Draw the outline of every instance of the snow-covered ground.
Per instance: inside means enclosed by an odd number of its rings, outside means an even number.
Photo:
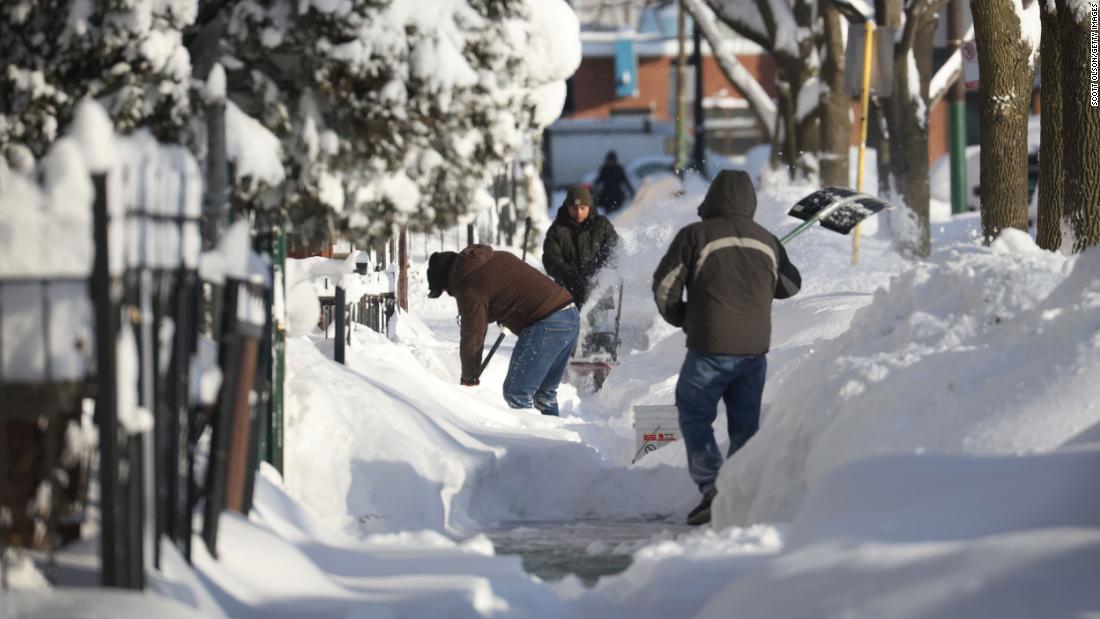
[[[850,238],[813,228],[787,247],[803,274],[804,290],[792,300],[777,302],[761,431],[722,468],[713,526],[684,533],[678,524],[698,498],[676,443],[634,463],[633,405],[671,404],[685,336],[657,318],[649,292],[650,276],[676,228],[693,220],[702,187],[693,186],[680,198],[656,190],[614,220],[624,242],[616,273],[604,273],[604,282],[624,280],[627,352],[597,395],[563,385],[561,419],[506,408],[499,393],[514,337],[507,337],[477,388],[458,386],[458,331],[452,298],[426,299],[422,264],[411,275],[411,312],[399,316],[392,341],[365,329],[355,332],[345,367],[331,362],[331,341],[318,332],[289,341],[285,479],[263,468],[251,518],[224,516],[218,560],[207,555],[196,537],[194,573],[176,563],[155,581],[155,590],[204,616],[310,617],[1062,617],[1100,612],[1100,497],[1093,490],[1100,450],[1100,251],[1069,258],[1040,251],[1024,233],[1008,233],[990,247],[981,246],[976,213],[933,223],[934,255],[916,264],[897,257],[883,226],[868,226],[859,266],[850,266]],[[631,567],[588,588],[575,577],[549,583],[525,574],[519,557],[498,555],[489,536],[516,523],[572,520],[645,523],[654,533],[645,544],[589,544],[589,555],[632,551]],[[763,191],[756,219],[779,234],[797,225],[784,212],[810,188],[786,187]],[[14,574],[24,591],[42,586],[26,564]],[[6,603],[33,605],[33,593]]]

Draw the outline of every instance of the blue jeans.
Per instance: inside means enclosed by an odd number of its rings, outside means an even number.
[[[723,460],[714,436],[712,425],[717,415],[717,404],[720,398],[725,401],[730,443],[727,458],[741,448],[758,430],[763,388],[765,383],[767,363],[765,354],[751,355],[725,355],[704,353],[689,349],[682,366],[677,383],[675,395],[680,427],[687,454],[689,474],[704,495],[713,489]]]
[[[503,397],[511,408],[535,408],[545,415],[558,415],[557,389],[577,339],[579,331],[579,312],[574,306],[556,312],[523,329],[520,333],[512,354],[507,375],[503,384]]]

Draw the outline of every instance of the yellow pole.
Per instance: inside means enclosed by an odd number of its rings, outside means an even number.
[[[858,148],[857,179],[856,191],[862,192],[864,179],[866,140],[867,142],[869,96],[873,54],[872,55],[875,32],[875,26],[873,20],[866,20],[865,25],[865,39],[860,108],[860,138]],[[857,265],[859,261],[861,231],[858,223],[853,230],[852,245],[852,264]]]

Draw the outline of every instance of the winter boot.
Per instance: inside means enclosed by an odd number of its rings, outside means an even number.
[[[711,519],[711,504],[716,494],[716,490],[711,490],[704,494],[702,500],[699,505],[694,508],[688,515],[687,522],[688,525],[697,526],[709,523]]]

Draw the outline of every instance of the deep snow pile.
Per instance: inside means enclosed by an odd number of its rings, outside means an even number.
[[[722,525],[793,519],[805,491],[841,465],[866,456],[888,453],[1021,453],[1052,449],[1100,418],[1088,377],[1100,369],[1100,341],[1096,294],[1097,259],[1090,255],[1071,260],[1038,249],[1025,233],[1009,230],[988,249],[967,245],[949,248],[899,274],[853,318],[853,328],[841,336],[807,351],[772,375],[767,415],[761,432],[723,471],[716,518]],[[1073,276],[1063,282],[1063,273],[1071,268]]]

